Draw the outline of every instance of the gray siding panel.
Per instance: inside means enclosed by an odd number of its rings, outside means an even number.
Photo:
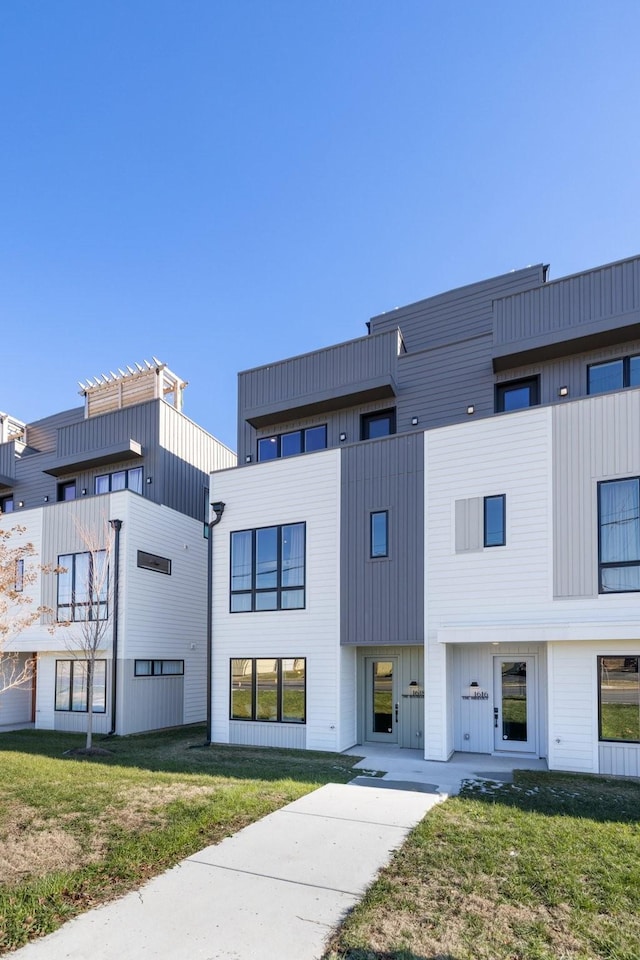
[[[640,475],[640,388],[596,397],[553,408],[554,564],[554,596],[559,597],[588,597],[598,595],[597,481]]]
[[[424,437],[419,433],[366,442],[343,449],[342,457],[341,488],[341,643],[362,645],[419,643],[424,640]],[[389,558],[370,560],[369,527],[371,510],[389,510]]]

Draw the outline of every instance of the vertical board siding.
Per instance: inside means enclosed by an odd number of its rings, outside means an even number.
[[[354,745],[357,741],[357,657],[355,648],[341,647],[340,654],[340,738],[338,744],[338,750],[342,751]]]
[[[610,775],[626,777],[640,777],[640,744],[623,744],[599,743],[599,773],[603,775]]]
[[[229,721],[229,743],[237,745],[259,746],[294,749],[305,749],[307,745],[306,740],[306,729],[304,725],[240,721]]]
[[[120,664],[123,676],[122,689],[123,706],[122,704],[123,721],[118,732],[123,735],[181,725],[184,721],[184,700],[186,671],[184,676],[134,677],[134,660],[125,660]]]
[[[158,439],[158,407],[163,401],[153,400],[138,405],[121,409],[66,425],[60,426],[57,431],[57,456],[62,458],[99,450],[132,439],[142,444],[145,449],[157,445]]]
[[[597,481],[640,474],[640,390],[635,389],[596,397],[553,408],[554,567],[554,595],[560,598],[583,597],[598,598],[598,556]],[[619,596],[617,602],[632,602],[632,596],[625,601]]]
[[[18,687],[3,689],[0,698],[0,727],[16,724],[29,723],[32,718],[32,683],[30,681]],[[4,673],[4,682],[8,682],[10,678],[10,665],[4,657],[4,650],[3,659],[0,663],[0,685],[4,688],[3,677]],[[24,669],[29,654],[20,654],[17,658],[16,670]]]
[[[640,258],[634,258],[545,284],[532,290],[514,294],[497,300],[495,306],[495,345],[519,343],[541,335],[569,331],[579,336],[579,328],[602,321],[632,316],[635,323],[639,319],[640,303]]]
[[[424,492],[423,467],[424,448],[422,434],[408,434],[348,447],[342,451],[341,535],[342,581],[341,642],[345,644],[400,644],[415,643],[424,639],[424,551],[423,538]],[[389,558],[370,560],[370,512],[388,509],[389,527]]]
[[[214,633],[213,694],[214,740],[221,742],[230,741],[229,698],[230,659],[238,657],[306,657],[307,693],[306,748],[335,751],[348,736],[340,727],[351,722],[340,714],[341,660],[339,641],[340,573],[339,540],[339,510],[340,466],[339,451],[329,450],[306,457],[298,457],[258,464],[249,470],[231,470],[214,473],[211,478],[211,500],[224,500],[226,508],[221,521],[213,530],[214,569],[213,586],[213,629]],[[229,610],[230,534],[234,531],[297,522],[306,522],[306,609],[231,614]]]

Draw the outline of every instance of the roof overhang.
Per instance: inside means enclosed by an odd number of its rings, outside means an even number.
[[[62,476],[78,470],[84,470],[119,462],[139,459],[143,454],[142,445],[131,439],[124,442],[101,448],[96,451],[87,451],[62,458],[58,458],[52,465],[43,470],[44,473],[54,476]]]
[[[262,405],[252,413],[252,409],[245,410],[245,420],[256,428],[260,428],[306,417],[397,396],[397,387],[390,373],[382,376],[347,385],[309,394],[267,405]]]
[[[15,479],[12,478],[5,475],[0,474],[0,489],[12,488],[15,484]]]
[[[626,342],[640,339],[640,322],[635,321],[624,325],[603,328],[601,323],[594,324],[590,330],[586,324],[581,326],[579,335],[567,337],[567,331],[558,331],[555,335],[545,334],[538,337],[507,343],[493,349],[493,369],[495,373],[502,372],[506,370],[611,346]]]

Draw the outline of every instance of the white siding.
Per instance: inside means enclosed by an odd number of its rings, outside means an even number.
[[[28,658],[28,654],[19,654],[15,661],[11,660],[0,661],[0,713],[0,727],[14,724],[29,723],[31,719],[32,690],[33,686],[31,681],[16,687],[3,688],[3,666],[6,679],[5,682],[10,682],[12,669],[15,668],[17,675],[23,669]]]
[[[306,748],[336,751],[350,738],[351,718],[341,715],[341,693],[339,627],[339,450],[328,450],[309,455],[257,464],[251,467],[212,474],[211,499],[225,501],[226,507],[221,523],[212,530],[214,551],[213,608],[213,736],[216,741],[230,742],[229,704],[229,660],[235,657],[306,657],[307,681]],[[306,609],[229,614],[230,533],[234,531],[295,522],[306,522]],[[282,734],[274,730],[273,745]]]
[[[637,775],[640,745],[598,744],[598,685],[597,656],[640,655],[640,641],[617,643],[558,643],[549,645],[548,674],[549,696],[549,768],[555,769],[624,775]]]
[[[340,720],[339,724],[340,738],[338,749],[345,750],[357,743],[357,651],[355,647],[343,646],[340,651],[341,664],[340,673]]]

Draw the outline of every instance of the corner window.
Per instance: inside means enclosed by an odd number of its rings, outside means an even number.
[[[94,490],[95,494],[102,494],[127,489],[142,495],[143,481],[143,467],[138,467],[127,470],[123,470],[95,477],[94,486]]]
[[[388,558],[388,511],[384,511],[378,511],[370,513],[370,558]]]
[[[184,675],[184,660],[163,660],[141,659],[134,662],[134,677],[163,676],[176,676]]]
[[[137,564],[138,568],[160,573],[167,575],[171,575],[171,560],[166,558],[139,550],[137,552]]]
[[[264,461],[287,457],[319,450],[327,448],[327,425],[320,425],[282,434],[264,438],[258,439],[258,461]]]
[[[587,394],[597,394],[640,385],[640,355],[634,355],[590,365],[587,369]]]
[[[88,712],[88,660],[57,660],[56,665],[55,698],[55,711]],[[93,688],[93,713],[106,713],[106,660],[96,660],[93,665],[94,669]]]
[[[496,384],[495,393],[495,412],[508,412],[526,408],[539,404],[539,376],[525,379]]]
[[[235,613],[274,610],[299,609],[305,607],[305,523],[298,523],[236,532],[231,534],[231,587],[230,610]]]
[[[395,434],[396,430],[396,417],[395,409],[379,411],[368,414],[361,415],[361,440],[366,440],[373,439]]]
[[[484,546],[488,547],[501,546],[506,544],[506,498],[504,494],[502,495],[490,496],[484,498]]]
[[[598,660],[599,688],[599,740],[604,741],[613,741],[635,743],[640,743],[640,680],[639,668],[640,656],[622,657],[610,657],[600,656]]]
[[[59,572],[57,576],[57,620],[61,622],[74,621],[99,620],[108,619],[108,570],[106,550],[92,552],[87,552],[58,556]]]
[[[14,500],[12,496],[0,499],[0,513],[6,514],[14,511]]]
[[[76,499],[76,481],[73,480],[58,484],[57,493],[57,499],[59,502],[72,500]]]
[[[236,720],[247,720],[284,723],[306,723],[306,658],[239,658],[231,660],[230,718]]]
[[[640,478],[630,478],[625,480],[605,481],[598,484],[599,560],[599,593],[640,592]]]

